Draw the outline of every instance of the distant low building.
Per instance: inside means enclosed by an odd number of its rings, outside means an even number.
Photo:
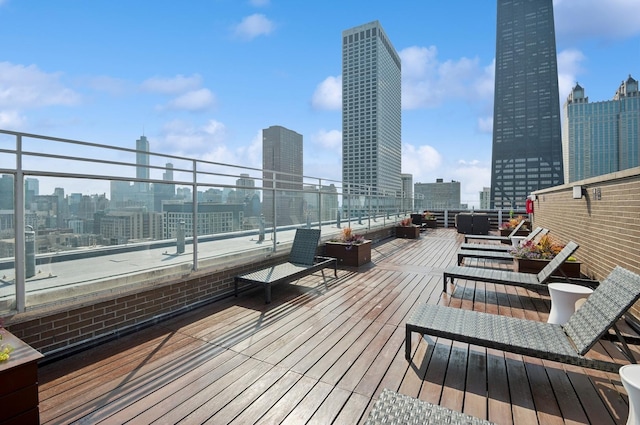
[[[461,191],[460,182],[455,181],[445,182],[440,178],[434,183],[414,183],[415,201],[415,209],[419,211],[430,210],[459,209],[461,205]]]

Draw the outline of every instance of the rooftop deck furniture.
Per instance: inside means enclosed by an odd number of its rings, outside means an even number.
[[[613,328],[626,355],[631,363],[636,363],[635,359],[615,324],[621,317],[640,297],[640,276],[621,267],[617,266],[601,283],[573,315],[565,325],[554,324],[437,305],[421,304],[406,323],[405,357],[410,360],[411,356],[411,333],[415,332],[524,355],[612,372],[617,372],[621,365],[617,363],[585,357],[585,355],[603,335]]]
[[[495,251],[504,252],[508,252],[513,246],[500,244],[478,243],[462,243],[459,249],[472,250]],[[521,243],[532,240],[536,241],[549,232],[549,230],[541,227],[538,227],[528,234],[525,238]]]
[[[512,231],[508,236],[491,235],[483,234],[479,235],[473,234],[467,234],[464,238],[464,242],[467,243],[471,239],[485,240],[498,241],[504,241],[509,242],[511,241],[511,237],[516,235],[525,222],[526,221],[522,220],[518,224]]]
[[[571,240],[538,274],[524,273],[497,269],[493,269],[458,266],[451,266],[445,269],[443,276],[443,292],[446,292],[447,284],[448,279],[453,285],[455,277],[456,278],[524,287],[530,289],[546,289],[546,284],[555,272],[559,270],[561,265],[578,249],[579,245]]]
[[[513,260],[513,255],[508,251],[484,251],[472,249],[469,250],[465,249],[460,249],[457,253],[457,263],[459,267],[462,263],[464,257],[472,258],[485,259],[500,260]]]
[[[334,258],[316,256],[320,235],[320,229],[297,229],[295,235],[288,262],[269,267],[234,277],[234,286],[235,296],[238,296],[238,287],[241,282],[264,286],[265,292],[265,303],[271,303],[271,287],[280,283],[294,281],[320,270],[326,287],[326,278],[324,274],[324,268],[333,267],[335,276],[337,279],[337,260]]]
[[[375,403],[364,425],[386,425],[390,424],[419,425],[459,424],[470,425],[489,425],[493,422],[486,421],[421,400],[394,392],[388,389],[384,389]]]

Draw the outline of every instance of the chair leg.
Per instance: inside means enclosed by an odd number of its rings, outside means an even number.
[[[267,304],[271,303],[271,286],[268,282],[266,285],[265,283],[265,303]]]
[[[411,356],[411,332],[410,327],[406,326],[405,347],[405,356],[406,360],[410,360]]]

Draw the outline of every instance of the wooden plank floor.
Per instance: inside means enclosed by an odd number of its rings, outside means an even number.
[[[414,334],[412,362],[404,360],[404,321],[416,304],[424,302],[542,321],[547,319],[549,308],[548,295],[508,286],[458,281],[451,295],[441,293],[443,268],[456,262],[455,254],[463,238],[452,229],[436,229],[422,235],[420,240],[392,239],[373,246],[371,266],[339,269],[339,277],[325,288],[318,276],[307,277],[294,285],[281,285],[273,288],[273,303],[264,305],[262,291],[254,291],[210,305],[70,357],[39,367],[41,423],[46,424],[85,423],[123,424],[174,423],[197,424],[363,424],[373,403],[384,387],[501,424],[624,424],[628,413],[628,401],[618,375],[571,366]],[[594,354],[624,360],[614,344],[604,341],[593,349]],[[475,266],[510,267],[506,262],[470,260]]]

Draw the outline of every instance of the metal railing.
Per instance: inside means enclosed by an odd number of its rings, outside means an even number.
[[[36,296],[54,288],[69,288],[80,285],[86,286],[101,279],[93,276],[96,264],[83,271],[78,260],[102,258],[112,278],[135,273],[124,265],[130,260],[115,257],[122,254],[132,258],[134,252],[146,254],[139,269],[160,267],[155,263],[158,257],[184,273],[185,267],[196,270],[251,252],[257,255],[268,255],[285,246],[287,231],[302,226],[323,228],[323,237],[338,232],[342,226],[365,230],[394,223],[410,212],[402,210],[408,203],[398,192],[344,184],[334,180],[216,162],[61,138],[0,130],[0,264],[0,311],[24,311],[27,306],[50,302],[50,298]],[[27,267],[27,260],[37,262],[38,268]],[[33,227],[33,233],[15,230]],[[16,167],[3,168],[11,163]]]

